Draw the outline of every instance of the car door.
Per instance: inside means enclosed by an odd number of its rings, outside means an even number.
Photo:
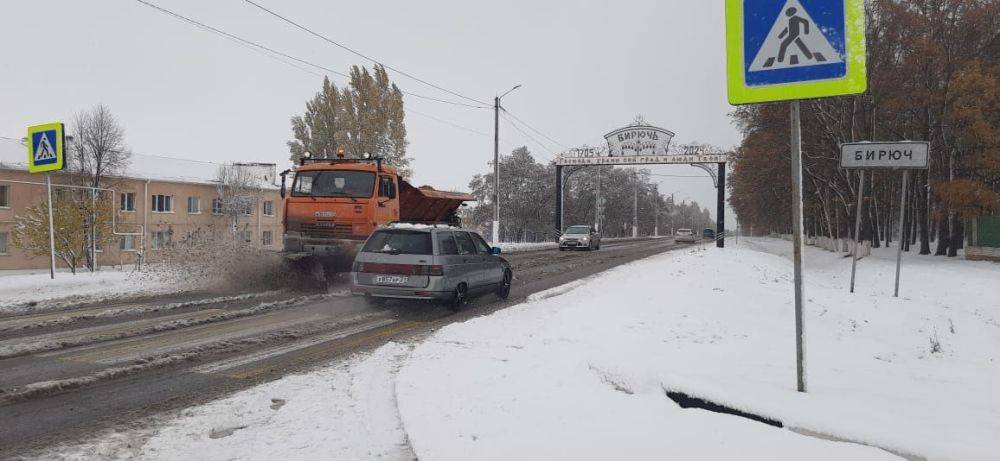
[[[501,257],[491,254],[491,248],[479,234],[470,231],[470,233],[477,248],[482,257],[482,264],[481,271],[482,283],[491,285],[501,283],[503,275],[503,269],[500,258]]]
[[[465,278],[468,282],[470,289],[479,287],[482,283],[482,273],[483,259],[469,233],[464,231],[454,231],[453,234],[458,245],[459,254],[464,270]]]
[[[460,282],[468,279],[469,264],[464,261],[464,256],[460,255],[459,248],[452,231],[440,231],[435,233],[435,237],[437,248],[437,264],[444,266],[444,272],[446,279],[444,290],[453,290],[457,285]]]

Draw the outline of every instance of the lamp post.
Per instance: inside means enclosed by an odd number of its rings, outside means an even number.
[[[499,243],[499,224],[500,216],[499,212],[500,198],[499,187],[500,183],[499,178],[499,118],[500,102],[503,97],[522,86],[518,84],[503,94],[495,97],[495,125],[494,148],[494,216],[492,228],[492,242],[495,244]]]

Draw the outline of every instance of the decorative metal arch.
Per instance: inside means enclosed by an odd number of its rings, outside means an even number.
[[[718,180],[718,176],[715,170],[711,167],[706,164],[700,163],[692,163],[691,166],[696,167],[702,169],[707,172],[712,179],[714,187],[718,189],[719,185]]]

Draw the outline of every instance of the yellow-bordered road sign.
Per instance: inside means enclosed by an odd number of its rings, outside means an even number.
[[[28,168],[31,173],[54,171],[63,169],[65,162],[64,152],[65,148],[64,127],[63,123],[51,123],[28,127]]]
[[[865,29],[864,0],[726,0],[728,95],[731,104],[742,104],[863,93],[867,86],[865,56]]]

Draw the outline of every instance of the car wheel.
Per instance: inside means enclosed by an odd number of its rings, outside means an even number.
[[[468,286],[464,283],[460,283],[456,288],[454,292],[451,300],[449,306],[452,311],[457,312],[461,310],[468,302]]]
[[[511,271],[507,270],[504,273],[502,282],[496,293],[496,294],[501,300],[505,300],[509,297],[512,281],[512,275]]]
[[[561,247],[560,245],[559,250],[560,251],[565,251],[568,249],[565,247]]]

